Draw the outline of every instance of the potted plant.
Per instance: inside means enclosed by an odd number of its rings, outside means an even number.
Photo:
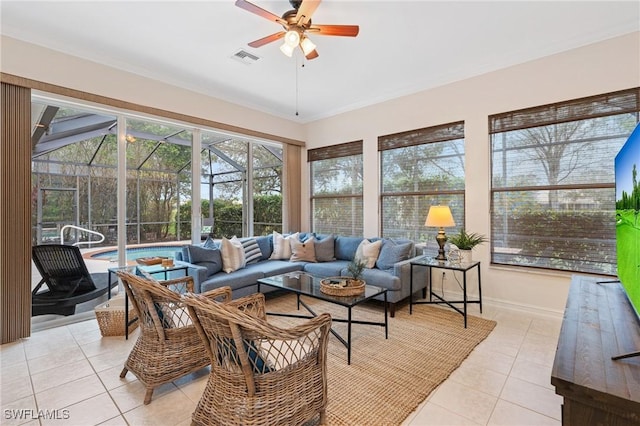
[[[486,236],[478,233],[469,233],[463,227],[458,233],[448,237],[448,241],[460,250],[460,261],[464,263],[470,262],[472,259],[471,251],[476,246],[489,241]]]
[[[358,285],[360,281],[363,281],[361,277],[363,271],[366,265],[367,264],[358,258],[354,258],[347,266],[347,271],[351,278],[347,279],[347,285],[350,286]]]

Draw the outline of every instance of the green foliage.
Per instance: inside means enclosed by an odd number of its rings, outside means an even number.
[[[366,265],[366,263],[361,260],[357,258],[355,258],[348,264],[347,268],[348,274],[355,280],[359,280]]]
[[[475,233],[468,233],[463,227],[458,233],[448,237],[448,241],[453,244],[457,246],[461,250],[471,250],[476,246],[483,243],[488,241],[487,237],[481,234]]]

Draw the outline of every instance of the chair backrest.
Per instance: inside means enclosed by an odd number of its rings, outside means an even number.
[[[304,359],[313,359],[313,363],[321,362],[326,356],[326,343],[331,321],[329,314],[323,314],[307,324],[297,326],[294,332],[274,326],[266,320],[263,293],[259,293],[226,303],[218,303],[198,294],[187,294],[182,297],[188,307],[196,327],[200,333],[210,354],[212,372],[223,371],[226,375],[235,373],[243,376],[250,396],[256,392],[256,376],[287,368]]]
[[[67,292],[76,289],[77,292],[87,292],[97,289],[88,270],[78,247],[65,245],[38,245],[32,247],[32,259],[43,279],[51,291]]]

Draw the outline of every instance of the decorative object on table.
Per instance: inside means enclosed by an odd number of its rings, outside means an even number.
[[[174,261],[172,257],[167,257],[169,258],[163,258],[161,262],[161,266],[167,268],[173,267],[174,265]]]
[[[160,257],[144,257],[140,258],[137,258],[136,261],[139,264],[147,266],[162,264],[164,258]]]
[[[102,304],[94,308],[94,310],[102,337],[117,336],[125,336],[125,299],[123,294],[117,296]],[[132,333],[139,325],[133,304],[129,304],[129,317],[128,334]]]
[[[447,238],[444,231],[444,227],[451,227],[456,226],[450,208],[447,206],[439,206],[431,206],[430,208],[425,222],[425,226],[434,227],[438,227],[439,229],[436,239],[439,246],[438,254],[434,259],[441,261],[446,261],[445,251],[444,249]]]
[[[363,271],[366,265],[366,263],[359,259],[354,258],[347,267],[348,276],[330,277],[321,280],[321,290],[323,293],[337,296],[352,296],[362,294],[365,289],[365,282],[361,277]]]
[[[459,263],[468,263],[472,261],[472,249],[476,246],[488,241],[487,237],[484,235],[476,233],[469,233],[463,228],[456,234],[449,237],[449,242],[457,248],[460,252],[459,259]]]

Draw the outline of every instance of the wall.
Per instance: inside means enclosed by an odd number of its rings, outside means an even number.
[[[640,86],[640,32],[631,34],[544,58],[382,103],[308,124],[306,141],[308,149],[360,139],[364,139],[364,212],[377,212],[379,200],[379,166],[377,148],[377,136],[461,120],[465,121],[466,175],[466,225],[469,230],[490,235],[490,142],[488,134],[488,116],[497,113]],[[488,244],[474,250],[474,257],[482,262],[483,301],[551,313],[561,313],[564,309],[571,275],[562,273],[543,273],[489,265],[490,256]],[[377,214],[366,214],[364,220],[365,237],[379,235],[379,222]],[[309,202],[302,204],[303,223],[309,228]],[[303,200],[308,200],[308,185],[303,185]],[[307,170],[303,168],[305,175],[302,179],[309,179]],[[447,283],[456,283],[451,278]]]
[[[8,37],[1,37],[1,71],[5,73],[133,103],[201,118],[270,134],[298,140],[304,140],[304,129],[300,124],[174,86],[122,71],[87,60],[48,49]]]

